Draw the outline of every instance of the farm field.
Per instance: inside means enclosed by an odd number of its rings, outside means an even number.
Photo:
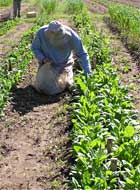
[[[23,0],[21,8],[21,18],[13,19],[0,23],[0,114],[0,190],[100,190],[112,190],[117,189],[128,190],[139,190],[140,184],[140,139],[139,135],[140,125],[140,64],[139,29],[132,30],[130,26],[137,26],[138,19],[131,19],[132,22],[126,19],[129,11],[135,13],[135,18],[140,18],[138,9],[140,1],[110,0],[73,0],[51,0],[31,0],[29,1]],[[58,20],[77,31],[83,43],[89,54],[92,69],[92,73],[86,78],[77,64],[77,59],[74,68],[74,84],[71,89],[65,91],[58,95],[49,96],[38,93],[32,87],[38,67],[38,63],[31,51],[31,43],[38,29],[52,20]],[[12,12],[12,2],[7,0],[0,5],[0,12],[10,8]],[[31,18],[27,18],[26,13],[32,10],[36,11],[36,17]],[[129,4],[132,5],[132,9],[126,6]],[[123,16],[118,20],[120,14]],[[117,12],[119,6],[119,12]]]
[[[111,2],[115,2],[129,5],[134,6],[138,8],[140,7],[140,1],[138,0],[111,0]]]

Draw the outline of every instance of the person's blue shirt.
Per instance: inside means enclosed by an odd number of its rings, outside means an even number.
[[[51,61],[57,66],[61,68],[62,67],[63,68],[72,57],[73,55],[73,53],[77,56],[83,69],[85,74],[86,74],[90,73],[91,69],[90,66],[89,57],[87,52],[83,46],[80,38],[76,32],[70,28],[66,26],[65,27],[68,32],[69,35],[67,35],[69,39],[70,40],[62,40],[62,44],[60,46],[56,46],[54,40],[54,44],[50,43],[49,37],[48,37],[44,34],[48,27],[48,25],[45,25],[39,29],[32,44],[32,50],[39,62],[42,62],[42,60],[47,58],[50,62]]]

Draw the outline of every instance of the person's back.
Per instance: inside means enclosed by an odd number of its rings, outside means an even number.
[[[73,66],[74,62],[73,55],[74,53],[78,58],[84,71],[84,74],[87,75],[91,71],[90,67],[89,58],[87,52],[83,46],[80,38],[77,33],[70,28],[62,24],[58,21],[53,21],[47,25],[44,26],[39,29],[32,44],[32,50],[38,60],[39,64],[39,67],[38,72],[36,78],[35,86],[34,86],[38,91],[43,92],[46,94],[54,94],[59,93],[65,89],[67,87],[71,86],[73,82]]]

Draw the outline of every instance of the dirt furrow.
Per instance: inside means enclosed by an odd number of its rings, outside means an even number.
[[[84,1],[88,7],[89,9],[92,13],[105,14],[107,11],[107,7],[104,5],[95,1],[85,0]]]
[[[20,40],[24,32],[31,28],[33,24],[34,23],[30,23],[28,22],[26,23],[18,24],[16,27],[9,31],[4,35],[1,37],[0,38],[0,55],[1,59],[2,59],[7,56],[7,55],[11,50],[12,52],[12,49],[18,45],[18,43]]]
[[[22,80],[11,93],[11,98],[4,110],[5,115],[0,120],[0,190],[64,190],[68,189],[66,181],[69,173],[69,162],[71,158],[70,151],[71,153],[71,147],[69,137],[69,129],[70,123],[69,114],[67,110],[67,106],[70,96],[68,92],[61,93],[60,95],[48,96],[38,93],[32,88],[31,84],[32,84],[38,68],[37,62],[33,60],[22,79]],[[15,31],[13,35],[17,36],[18,41],[21,31]],[[70,23],[65,19],[61,19],[62,22],[68,25]],[[12,33],[10,38],[7,36],[12,42]],[[25,24],[27,27],[31,24],[27,25]]]
[[[55,189],[60,190],[66,189],[66,175],[68,171],[69,148],[68,131],[69,121],[67,112],[65,104],[67,100],[66,93],[56,96],[47,96],[39,94],[29,85],[32,83],[34,72],[36,72],[36,66],[33,62],[27,73],[23,78],[24,79],[17,87],[13,92],[12,99],[9,103],[5,109],[5,116],[1,119],[0,124],[0,189],[3,190],[49,190]]]
[[[26,14],[27,11],[33,9],[32,6],[28,5],[30,4],[26,2],[23,3],[22,1],[21,6],[21,15],[22,17],[25,13]],[[0,13],[2,14],[3,13],[10,12],[11,14],[11,19],[13,15],[13,5],[6,7],[0,7]]]

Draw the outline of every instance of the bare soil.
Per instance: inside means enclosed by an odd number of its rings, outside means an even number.
[[[101,3],[95,2],[97,1],[84,0],[84,1],[87,5],[90,11],[93,13],[105,14],[107,11],[108,10],[106,6]]]
[[[20,40],[24,32],[31,28],[33,24],[31,21],[27,22],[23,22],[23,21],[20,23],[16,25],[18,26],[16,26],[4,34],[4,35],[0,37],[0,62],[4,61],[3,60],[12,49],[18,45],[18,43]],[[33,7],[30,7],[28,3],[22,3],[21,10],[21,17],[25,17],[26,14],[28,10],[32,8]],[[12,13],[12,9],[11,7],[11,11]]]
[[[67,110],[64,104],[68,103],[67,93],[66,92],[60,95],[52,96],[46,96],[42,94],[38,94],[31,86],[33,76],[36,71],[37,66],[34,62],[30,65],[26,74],[23,78],[23,81],[17,85],[16,89],[12,93],[11,100],[5,109],[5,116],[1,119],[0,124],[0,190],[54,190],[52,189],[62,190],[67,189],[66,180],[69,169],[69,164],[70,154],[69,143],[70,143],[68,135],[70,122],[69,121]]]
[[[27,11],[32,9],[31,5],[30,7],[28,3],[23,3],[22,1],[21,6],[21,14],[22,16],[26,14]],[[11,16],[13,16],[13,5],[12,5],[8,7],[0,7],[0,13],[3,14],[3,13],[11,11],[9,12],[11,12]]]
[[[71,159],[71,143],[69,137],[69,129],[71,124],[67,107],[69,103],[70,95],[67,91],[55,96],[47,96],[36,92],[31,85],[33,82],[38,68],[37,62],[33,60],[19,84],[12,91],[10,100],[4,110],[4,116],[0,120],[0,190],[65,190],[69,188],[67,182]],[[18,41],[20,40],[20,36],[17,30],[13,35],[16,35]],[[64,24],[71,25],[66,19],[61,20]],[[10,36],[6,35],[8,39],[12,41],[12,31]],[[20,34],[22,34],[24,30],[20,30]]]
[[[34,23],[25,22],[27,23],[23,23],[19,24],[15,27],[9,31],[4,35],[0,37],[0,52],[1,60],[4,56],[5,58],[9,52],[15,47],[16,47],[22,36],[24,32],[31,28],[31,27],[33,24]]]

